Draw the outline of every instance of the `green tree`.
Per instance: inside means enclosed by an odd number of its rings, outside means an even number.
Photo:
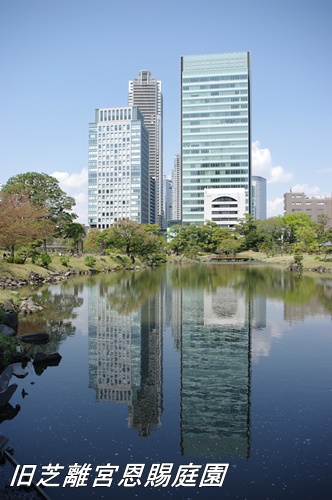
[[[96,228],[90,228],[86,236],[84,244],[84,252],[87,253],[96,253],[100,252],[101,248],[100,240],[99,240],[101,232],[100,229]]]
[[[262,239],[259,234],[258,235],[257,229],[254,229],[248,233],[245,237],[244,239],[243,246],[245,250],[249,250],[258,251],[259,247],[263,240]]]
[[[284,242],[290,245],[296,242],[297,238],[296,231],[304,227],[311,227],[315,224],[310,215],[304,213],[300,213],[285,214],[282,218],[284,225],[283,238]]]
[[[331,218],[326,214],[319,214],[317,218],[317,223],[320,229],[320,232],[324,233],[326,229],[328,229]]]
[[[65,226],[64,233],[64,238],[67,239],[67,238],[73,240],[74,249],[73,247],[74,254],[78,254],[80,250],[82,253],[83,251],[83,242],[86,232],[85,234],[85,229],[83,224],[77,223],[70,223]]]
[[[324,231],[323,235],[321,239],[320,248],[324,255],[324,260],[326,260],[328,255],[331,254],[332,250],[332,228],[330,227]]]
[[[317,235],[318,243],[320,244],[325,242],[326,241],[326,237],[325,232],[329,230],[329,226],[331,219],[326,214],[322,214],[318,216],[316,228],[317,228]]]
[[[142,228],[141,240],[137,239],[137,247],[135,251],[138,255],[142,257],[147,261],[152,263],[157,261],[164,260],[165,256],[165,242],[162,236],[157,234],[153,231],[151,232],[145,228]]]
[[[241,243],[240,241],[235,239],[236,238],[225,238],[220,244],[217,249],[217,253],[228,256],[233,255],[234,257],[239,250]]]
[[[278,216],[258,221],[257,227],[256,231],[259,238],[262,242],[260,248],[264,247],[264,251],[267,251],[272,254],[275,254],[282,251],[283,238],[284,228],[284,223],[282,217]]]
[[[182,253],[186,253],[190,252],[190,247],[196,247],[196,255],[199,248],[201,249],[199,242],[202,236],[201,231],[202,226],[192,224],[190,225],[176,225],[172,227],[168,235],[169,239],[169,248],[177,254]]]
[[[155,262],[164,258],[166,242],[162,236],[159,225],[151,225],[147,224],[141,225],[134,221],[127,219],[122,219],[109,228],[102,231],[99,237],[99,241],[106,247],[115,249],[120,252],[125,253],[134,263],[135,259],[134,256],[141,256],[147,261]]]
[[[109,228],[102,231],[99,239],[108,247],[113,247],[123,252],[128,256],[137,253],[137,249],[140,247],[143,234],[143,230],[137,222],[127,219],[121,219]]]
[[[195,248],[196,246],[198,250],[204,252],[211,253],[215,252],[220,242],[224,239],[229,236],[228,228],[222,228],[218,226],[215,222],[210,221],[206,221],[205,225],[197,225],[193,227],[194,230],[191,239]]]
[[[216,252],[219,245],[226,239],[230,238],[234,238],[234,235],[231,228],[217,226],[214,229],[212,237],[212,241],[211,250],[212,252]]]
[[[161,227],[157,224],[142,224],[140,227],[145,231],[148,233],[150,233],[160,236],[162,235],[162,231]]]
[[[58,180],[44,173],[29,172],[14,176],[9,179],[4,187],[4,191],[10,193],[18,193],[24,190],[33,204],[45,210],[44,218],[51,222],[54,228],[53,235],[62,235],[65,229],[65,226],[77,218],[76,214],[72,212],[72,208],[75,204],[74,198],[67,196],[65,192],[60,188]],[[44,252],[46,252],[46,237],[44,238]]]
[[[187,230],[188,226],[173,225],[168,233],[168,247],[177,255],[183,252],[186,247],[189,243],[188,238],[188,234]]]
[[[182,253],[188,254],[196,256],[199,252],[204,252],[211,253],[215,252],[222,241],[227,238],[232,238],[232,231],[228,228],[219,227],[216,223],[207,220],[206,224],[175,225],[171,227],[168,236],[169,242],[168,244],[169,248],[177,254]]]
[[[296,239],[303,243],[304,250],[305,252],[309,252],[314,250],[314,247],[317,242],[317,237],[316,235],[317,233],[314,227],[310,225],[311,226],[302,226],[295,230],[295,235]]]
[[[257,228],[259,221],[255,219],[252,215],[245,214],[244,218],[240,220],[240,222],[235,227],[236,232],[245,238],[243,238],[242,243],[243,249],[247,250],[251,249],[252,250],[257,251],[259,247],[263,240],[261,236],[257,233]]]
[[[248,235],[249,233],[257,228],[257,221],[252,215],[248,214],[244,214],[244,218],[240,220],[238,224],[236,226],[236,231],[240,234],[244,236]]]
[[[17,256],[18,256],[23,259],[23,263],[25,263],[28,257],[29,258],[30,256],[32,263],[36,263],[40,255],[40,248],[42,247],[43,241],[41,240],[35,240],[32,242],[22,246],[20,245],[17,252]]]

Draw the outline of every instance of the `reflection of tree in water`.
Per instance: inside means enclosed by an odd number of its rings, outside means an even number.
[[[245,269],[242,265],[228,264],[225,265],[221,264],[198,264],[196,265],[172,266],[170,273],[170,281],[172,288],[206,289],[212,292],[216,290],[219,287],[242,286],[242,284],[245,279]]]
[[[111,307],[120,314],[128,314],[137,309],[145,303],[147,299],[155,296],[158,290],[160,289],[164,274],[164,269],[156,269],[154,270],[148,269],[140,272],[130,272],[119,275],[117,280],[112,282],[112,287],[108,289],[108,296]]]
[[[327,278],[328,279],[324,279],[320,280],[317,296],[327,312],[332,314],[332,280]]]
[[[59,292],[56,288],[56,292],[49,287],[45,287],[31,295],[34,302],[43,308],[41,311],[25,316],[19,315],[19,326],[18,335],[44,332],[50,334],[50,342],[44,346],[38,346],[37,350],[49,353],[57,351],[60,344],[64,340],[69,336],[74,334],[75,328],[71,321],[76,318],[77,314],[72,311],[83,304],[83,298],[78,296],[79,288],[75,287],[61,286]],[[32,347],[31,352],[35,351],[37,347]]]
[[[265,267],[257,270],[256,276],[260,273],[259,287],[253,285],[252,280],[255,284],[255,276],[247,270],[247,277],[244,281],[243,286],[246,291],[250,289],[256,294],[264,296],[268,298],[276,298],[282,300],[287,304],[292,305],[302,305],[311,303],[314,298],[321,306],[325,307],[329,305],[329,300],[325,302],[326,292],[322,284],[316,277],[303,274],[299,275],[283,269]],[[318,296],[319,300],[317,301]]]
[[[175,288],[202,288],[213,292],[219,287],[232,287],[238,290],[243,290],[247,297],[260,296],[282,300],[288,304],[307,304],[315,297],[328,312],[332,311],[331,298],[331,286],[326,286],[326,280],[319,280],[314,276],[295,274],[287,270],[263,265],[213,264],[200,264],[196,265],[175,266],[171,269],[170,276],[171,286]]]

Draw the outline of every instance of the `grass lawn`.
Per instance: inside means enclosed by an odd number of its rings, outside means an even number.
[[[267,257],[265,253],[259,252],[248,251],[237,254],[239,256],[248,256],[256,260],[271,264],[276,264],[281,265],[287,267],[294,260],[294,256],[289,254],[285,254],[279,255],[272,257]],[[307,254],[303,254],[303,269],[311,269],[321,267],[332,269],[332,256],[328,257],[325,261],[323,255]]]

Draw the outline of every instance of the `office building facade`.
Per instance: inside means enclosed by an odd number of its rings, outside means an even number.
[[[267,198],[266,179],[260,176],[252,176],[252,195],[253,209],[252,214],[257,220],[262,220],[266,219],[267,215]]]
[[[315,222],[319,221],[320,216],[326,216],[328,219],[328,226],[331,227],[332,225],[332,198],[324,196],[317,196],[311,197],[307,196],[302,192],[294,192],[290,191],[290,192],[284,194],[284,214],[300,213],[304,213],[310,215]]]
[[[182,222],[187,223],[204,223],[204,190],[209,189],[245,189],[245,211],[251,214],[251,169],[250,98],[250,55],[247,51],[239,53],[186,56],[181,58],[181,152],[182,174]]]
[[[163,191],[163,196],[164,202],[163,206],[164,216],[164,224],[163,229],[166,229],[168,225],[168,222],[172,220],[172,180],[165,177],[164,176]]]
[[[204,220],[213,222],[222,227],[232,227],[238,223],[238,221],[245,217],[245,192],[244,188],[233,188],[213,189],[209,188],[204,190]]]
[[[155,179],[156,185],[156,221],[162,228],[163,220],[163,102],[161,81],[151,76],[150,72],[146,70],[142,70],[137,78],[129,81],[129,90],[128,99],[129,105],[138,106],[144,118],[144,123],[149,133],[150,139],[149,153],[150,161],[150,176]]]
[[[106,229],[120,219],[128,219],[141,223],[150,223],[150,186],[149,163],[149,134],[144,125],[144,119],[137,106],[126,106],[128,107],[95,109],[95,122],[89,124],[88,190],[88,219],[90,228]]]
[[[172,221],[181,221],[182,211],[182,193],[181,170],[181,166],[180,155],[176,154],[174,158],[174,166],[172,172]]]

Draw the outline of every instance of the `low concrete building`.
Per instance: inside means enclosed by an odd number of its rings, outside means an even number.
[[[305,213],[311,216],[313,220],[317,222],[320,215],[327,215],[330,219],[329,226],[332,226],[332,197],[320,196],[308,197],[302,192],[294,192],[290,191],[290,192],[284,194],[284,214],[301,213]]]

